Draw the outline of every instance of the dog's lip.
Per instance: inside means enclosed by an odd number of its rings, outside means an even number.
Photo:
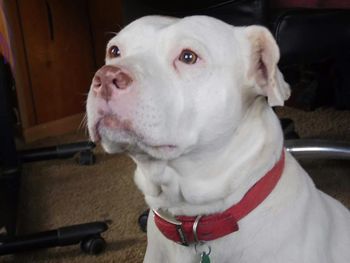
[[[107,116],[106,114],[106,116],[102,116],[96,120],[95,124],[94,124],[92,129],[91,138],[92,142],[97,143],[99,143],[101,140],[102,139],[100,133],[100,128],[102,124],[103,119]]]
[[[134,133],[131,122],[127,120],[119,120],[121,119],[117,116],[112,114],[107,114],[99,117],[93,126],[92,133],[92,138],[94,142],[99,142],[101,139],[100,130],[101,126],[112,129],[121,130],[128,132],[133,134]]]
[[[156,145],[154,146],[150,145],[149,147],[156,149],[167,149],[165,148],[169,149],[173,149],[178,147],[175,145],[169,144],[165,144],[163,145]]]
[[[136,151],[130,151],[131,156],[133,153],[138,154],[149,156],[156,159],[167,159],[175,154],[176,155],[178,151],[179,153],[179,149],[176,145],[170,144],[160,144],[155,145],[149,144],[142,142],[138,142],[137,144]]]
[[[139,136],[133,131],[129,131],[136,140],[136,145],[138,144],[144,151],[148,152],[148,150],[147,149],[155,151],[170,152],[176,150],[178,147],[174,144],[170,144],[166,143],[162,144],[158,144],[145,140],[143,136]],[[100,143],[102,139],[100,133],[100,128],[102,124],[102,121],[103,117],[96,122],[96,124],[93,129],[91,139],[94,143]],[[125,150],[129,149],[133,149],[134,148],[125,147]]]
[[[127,125],[123,127],[117,127],[119,129],[129,132],[135,138],[137,138],[138,143],[139,143],[148,148],[151,148],[155,150],[173,150],[177,148],[178,147],[174,144],[170,144],[166,143],[162,144],[157,144],[149,142],[146,141],[144,137],[139,135],[132,129],[130,125]],[[98,119],[95,125],[94,126],[92,133],[92,141],[98,144],[101,140],[100,129],[106,119],[107,118],[114,118],[114,116],[110,115],[105,115]],[[116,127],[108,127],[112,129]]]

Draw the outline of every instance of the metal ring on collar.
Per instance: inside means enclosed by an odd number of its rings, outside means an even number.
[[[194,239],[195,244],[199,243],[200,241],[198,238],[197,232],[197,228],[200,220],[202,216],[200,215],[199,214],[196,218],[192,228],[193,229],[193,233]]]

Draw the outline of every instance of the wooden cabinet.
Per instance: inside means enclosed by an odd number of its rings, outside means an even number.
[[[36,123],[40,124],[52,121],[76,114],[81,113],[84,109],[84,100],[90,84],[90,81],[96,68],[93,55],[92,37],[90,33],[90,28],[87,13],[87,3],[83,0],[18,0],[19,13],[21,20],[24,44],[26,50],[31,89],[35,111],[35,117]]]
[[[15,79],[20,119],[24,138],[29,141],[48,136],[55,136],[67,132],[77,130],[84,114],[86,96],[94,73],[102,63],[105,50],[106,32],[119,30],[121,22],[120,2],[115,0],[73,0],[0,0],[1,7],[5,14],[6,27],[9,37],[8,41],[11,49],[11,62]]]

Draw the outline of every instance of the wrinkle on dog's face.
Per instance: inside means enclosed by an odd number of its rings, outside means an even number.
[[[109,102],[95,96],[90,91],[87,102],[88,126],[93,139],[100,139],[103,147],[109,152],[117,152],[123,150],[128,150],[132,153],[146,153],[155,158],[166,159],[172,159],[203,146],[208,146],[233,131],[239,120],[242,109],[242,94],[239,90],[243,85],[243,77],[246,66],[241,58],[240,49],[240,41],[236,38],[233,27],[213,18],[197,16],[180,19],[153,16],[141,18],[128,26],[109,42],[107,50],[114,46],[119,48],[120,56],[114,57],[106,56],[106,65],[116,66],[130,73],[133,80],[129,88],[120,92],[114,92]],[[185,50],[189,50],[197,55],[199,59],[193,64],[187,64],[179,60],[179,55]]]

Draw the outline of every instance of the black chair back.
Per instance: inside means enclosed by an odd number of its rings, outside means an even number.
[[[147,15],[160,15],[180,17],[195,15],[207,15],[215,17],[228,23],[237,26],[251,25],[254,24],[266,25],[267,19],[266,15],[267,13],[267,1],[263,0],[186,0],[172,1],[150,0],[123,0],[123,20],[125,25],[138,18]]]

